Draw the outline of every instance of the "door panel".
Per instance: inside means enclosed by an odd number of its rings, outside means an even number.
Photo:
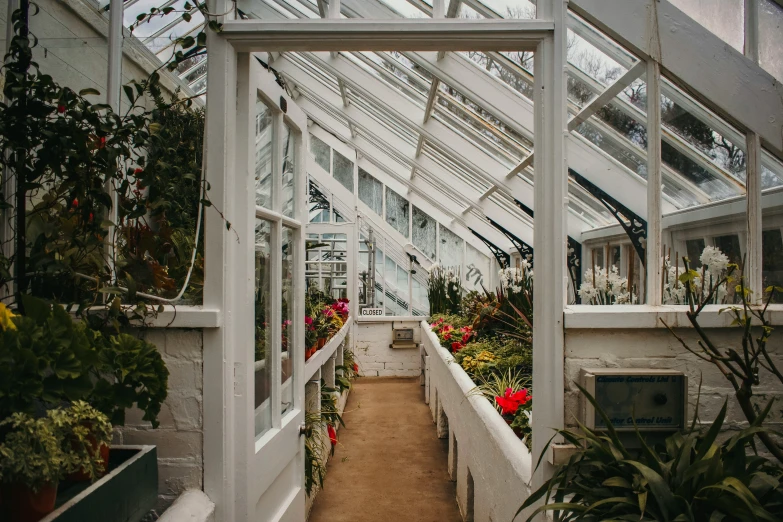
[[[236,521],[241,522],[304,521],[303,466],[304,442],[298,430],[304,422],[304,241],[302,219],[305,183],[306,117],[275,81],[274,75],[262,68],[252,55],[238,54],[237,149],[237,182],[248,188],[241,202],[237,200],[237,211],[241,208],[242,222],[235,225],[244,258],[233,268],[238,272],[234,289],[240,303],[238,341],[234,348],[235,372],[234,401],[236,440],[234,446],[237,492]]]

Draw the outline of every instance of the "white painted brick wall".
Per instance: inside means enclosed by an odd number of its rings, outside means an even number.
[[[166,329],[154,329],[145,332],[144,337],[159,349],[170,373],[168,395],[159,415],[160,426],[153,430],[150,423],[142,420],[143,413],[136,409],[127,410],[125,426],[115,428],[114,444],[152,444],[158,446],[159,500],[155,510],[159,515],[183,492],[190,489],[203,489],[203,353],[202,332],[198,330]]]
[[[415,377],[421,375],[420,353],[418,349],[393,349],[388,346],[392,343],[392,325],[414,329],[414,342],[419,343],[421,338],[420,323],[416,321],[400,322],[393,322],[358,322],[355,329],[356,338],[354,351],[357,363],[359,367],[360,375],[370,377],[381,376]]]
[[[581,368],[639,368],[672,369],[684,372],[689,378],[689,401],[688,412],[691,417],[695,413],[700,379],[702,384],[699,406],[699,416],[702,423],[712,423],[727,397],[729,402],[725,426],[729,429],[737,429],[745,425],[745,418],[734,398],[734,393],[729,383],[714,365],[701,360],[683,348],[677,339],[664,328],[648,329],[566,329],[565,342],[565,417],[567,425],[574,426],[574,417],[583,418],[580,394],[573,382],[579,382]],[[741,353],[741,332],[735,328],[714,328],[705,330],[718,348],[734,347]],[[773,396],[783,397],[783,388],[777,379],[762,370],[760,377],[763,386],[759,386],[755,398],[758,404],[764,404]],[[779,360],[783,351],[783,335],[774,333],[768,346],[774,359]],[[693,348],[698,349],[698,336],[692,328],[680,328],[675,331]],[[778,422],[783,421],[783,411],[774,407],[769,419]]]

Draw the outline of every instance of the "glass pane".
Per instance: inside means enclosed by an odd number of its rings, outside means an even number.
[[[269,403],[271,380],[271,371],[267,347],[271,346],[267,321],[270,314],[270,262],[271,252],[270,245],[271,227],[269,222],[257,219],[255,231],[255,368],[254,377],[255,399],[255,433],[257,438],[271,427],[271,407]]]
[[[435,260],[436,256],[436,221],[424,212],[414,206],[412,218],[412,243],[425,254],[431,260]]]
[[[776,227],[768,230],[763,230],[762,243],[762,282],[764,290],[770,286],[783,286],[783,237],[781,234],[781,229]],[[774,302],[781,302],[781,300],[776,291]]]
[[[358,179],[359,199],[373,210],[377,215],[382,216],[383,212],[383,184],[376,179],[362,168],[358,169]]]
[[[700,257],[705,247],[705,241],[702,237],[697,239],[687,240],[686,243],[687,256],[691,267],[695,269],[701,268],[702,263],[701,262]],[[679,262],[678,258],[677,262]]]
[[[443,226],[439,225],[440,235],[439,264],[444,267],[450,267],[460,272],[462,266],[463,250],[463,240],[457,235]]]
[[[272,112],[263,101],[259,98],[256,104],[256,126],[255,165],[256,205],[267,208],[271,208],[272,162],[272,149],[273,121]]]
[[[386,188],[386,221],[405,237],[409,237],[409,203],[406,199],[387,187]]]
[[[741,53],[744,46],[744,0],[671,0],[671,3],[687,15]]]
[[[470,290],[475,290],[481,292],[483,287],[491,291],[489,287],[491,262],[490,258],[468,243],[466,246],[466,270],[464,279],[466,288]]]
[[[330,172],[330,167],[331,161],[330,162],[331,147],[314,135],[310,135],[310,150],[314,157],[316,163],[327,172]]]
[[[281,410],[282,416],[293,408],[294,394],[292,377],[294,366],[294,361],[292,355],[295,329],[300,325],[293,323],[295,302],[293,279],[296,261],[295,257],[295,230],[283,226],[282,237],[282,320],[281,330],[282,334],[281,343],[282,354],[281,391],[282,401]]]
[[[282,210],[284,215],[291,218],[295,217],[295,191],[296,147],[295,134],[286,123],[284,127],[283,160],[282,185],[282,198],[283,206]]]
[[[333,152],[333,175],[335,179],[347,189],[353,193],[353,162],[335,150]]]
[[[742,264],[742,253],[740,245],[740,240],[738,234],[732,234],[730,235],[720,236],[713,238],[713,242],[714,246],[720,249],[728,258],[730,263]]]
[[[783,38],[783,7],[773,0],[759,0],[759,13],[758,17],[759,23],[758,33],[759,43],[759,57],[760,65],[776,78],[779,82],[783,80],[783,53],[780,52],[781,46],[781,38]]]

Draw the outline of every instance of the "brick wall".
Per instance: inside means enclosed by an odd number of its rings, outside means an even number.
[[[696,409],[699,382],[702,381],[699,414],[702,424],[713,421],[728,396],[729,400],[725,429],[738,429],[746,421],[734,398],[734,392],[729,383],[713,364],[701,360],[683,348],[677,339],[664,328],[639,328],[635,329],[565,329],[565,422],[572,427],[575,416],[582,417],[580,394],[573,382],[579,382],[581,368],[639,368],[672,369],[684,372],[689,379],[689,398],[688,413],[691,419]],[[712,328],[706,330],[711,339],[719,348],[734,347],[741,353],[741,332],[736,328]],[[772,396],[783,396],[783,388],[777,379],[762,370],[755,400],[757,404],[765,404]],[[783,336],[773,334],[769,347],[779,367],[783,364]],[[675,332],[694,348],[698,348],[697,342],[698,336],[692,328],[677,328]],[[769,419],[779,422],[783,419],[783,409],[774,407]]]
[[[186,489],[203,489],[203,353],[202,332],[198,330],[170,329],[154,329],[145,333],[146,339],[158,347],[170,373],[168,395],[159,415],[160,426],[153,430],[150,423],[142,420],[142,413],[136,409],[127,411],[125,427],[115,428],[113,443],[131,445],[148,444],[157,445],[159,480],[159,500],[155,510],[159,515]]]
[[[419,322],[414,321],[393,323],[389,321],[383,322],[357,322],[355,333],[356,338],[354,353],[362,376],[389,376],[412,377],[419,376],[421,372],[420,354],[418,349],[393,349],[388,346],[392,343],[392,325],[401,326],[414,329],[414,341],[419,344],[421,336]]]

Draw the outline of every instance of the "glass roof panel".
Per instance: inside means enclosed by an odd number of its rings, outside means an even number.
[[[783,81],[783,55],[780,51],[783,46],[783,6],[773,0],[759,0],[759,27],[758,31],[759,47],[759,64],[782,83]]]

